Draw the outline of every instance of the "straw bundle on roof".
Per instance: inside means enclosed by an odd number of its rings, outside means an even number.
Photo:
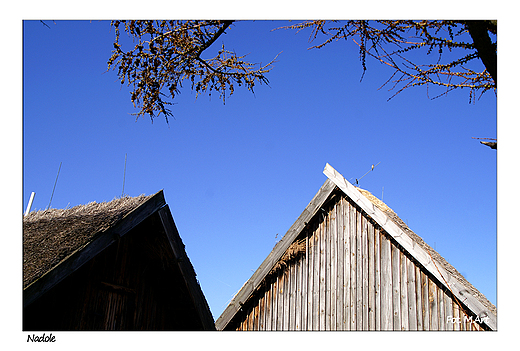
[[[298,257],[301,254],[305,253],[306,249],[306,241],[304,237],[303,239],[294,241],[288,248],[283,255],[275,265],[269,274],[270,275],[277,273],[281,269],[285,267],[292,261]]]

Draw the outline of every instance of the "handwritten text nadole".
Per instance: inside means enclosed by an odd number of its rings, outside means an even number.
[[[43,334],[39,336],[35,334],[29,335],[28,334],[27,342],[55,342],[56,340],[55,336],[51,333],[48,335],[47,336],[44,332]]]

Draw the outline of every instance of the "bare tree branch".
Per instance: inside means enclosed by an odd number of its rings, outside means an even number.
[[[132,88],[131,99],[138,111],[137,117],[148,114],[152,120],[158,115],[163,114],[166,118],[173,113],[165,107],[172,104],[167,98],[174,99],[180,92],[183,82],[187,81],[191,82],[191,87],[197,94],[207,92],[217,91],[225,103],[226,95],[233,95],[235,84],[246,86],[249,90],[253,90],[256,82],[268,84],[265,74],[270,71],[273,61],[263,66],[245,61],[244,57],[226,50],[223,44],[217,55],[211,58],[201,57],[235,21],[223,21],[209,20],[207,21],[113,21],[111,25],[115,28],[116,36],[113,53],[108,62],[108,68],[117,69],[121,84],[126,84]],[[120,26],[124,24],[124,30],[133,40],[135,44],[131,49],[124,49],[120,37]]]

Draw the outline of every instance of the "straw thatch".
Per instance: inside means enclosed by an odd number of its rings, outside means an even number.
[[[153,195],[148,196],[143,195],[136,197],[128,197],[117,198],[109,202],[98,203],[94,202],[84,205],[79,205],[69,209],[50,209],[43,211],[33,211],[23,218],[23,284],[24,288],[50,270],[72,253],[88,244],[98,234],[113,226],[127,214],[142,204]]]
[[[297,258],[300,254],[304,254],[306,251],[306,242],[305,238],[298,240],[294,241],[285,252],[272,269],[268,275],[268,276],[275,275],[279,272],[278,271],[284,268]]]

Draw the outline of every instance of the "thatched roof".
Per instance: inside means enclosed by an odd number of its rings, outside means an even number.
[[[36,322],[39,311],[50,302],[63,313],[65,304],[84,303],[86,298],[75,295],[61,305],[60,293],[83,289],[90,284],[116,290],[146,296],[137,301],[140,314],[120,322],[119,327],[154,329],[182,330],[189,327],[195,330],[214,330],[214,321],[194,271],[161,190],[151,196],[124,197],[101,203],[94,202],[62,210],[54,209],[29,213],[23,220],[23,293],[24,311],[35,318],[27,319],[33,323],[32,327],[42,327]],[[67,330],[72,324],[78,329],[97,330],[112,329],[94,319],[83,322],[81,314],[69,315],[63,323],[55,316],[51,324]],[[98,316],[103,314],[115,322],[108,306],[90,302],[82,307]],[[144,310],[155,316],[156,304],[161,305],[162,313],[154,323],[143,317]],[[118,280],[114,276],[124,280],[123,284]],[[150,296],[145,292],[154,291]],[[121,277],[123,271],[127,276]]]
[[[153,196],[142,196],[116,198],[112,201],[99,203],[93,202],[83,205],[79,205],[69,209],[50,209],[43,211],[33,211],[23,218],[23,284],[24,288],[50,270],[74,252],[88,244],[98,234],[113,226],[127,214]]]

